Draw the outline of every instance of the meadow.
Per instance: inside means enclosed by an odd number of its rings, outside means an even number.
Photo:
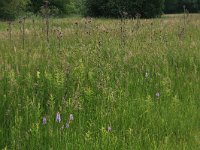
[[[26,149],[35,150],[99,150],[113,150],[126,149],[130,150],[141,149],[157,149],[161,150],[170,149],[200,149],[200,14],[190,15],[171,15],[156,19],[101,19],[73,17],[58,19],[49,17],[49,28],[43,18],[34,17],[15,21],[10,24],[6,22],[0,22],[0,149],[7,150],[13,149],[20,150]],[[49,29],[47,38],[47,28]]]

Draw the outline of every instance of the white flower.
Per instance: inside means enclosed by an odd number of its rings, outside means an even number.
[[[108,127],[108,132],[111,132],[112,130],[111,126]]]
[[[67,121],[66,125],[66,128],[69,128],[69,123]]]
[[[72,121],[74,120],[74,118],[73,114],[70,114],[69,120]]]
[[[145,78],[148,78],[148,73],[146,71],[145,75]]]
[[[160,93],[158,91],[156,94],[157,99],[158,98],[160,97]]]

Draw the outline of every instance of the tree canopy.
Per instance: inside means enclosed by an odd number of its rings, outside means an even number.
[[[51,11],[51,14],[62,15],[67,15],[72,13],[76,13],[83,14],[87,16],[98,17],[120,17],[122,12],[126,12],[128,15],[128,17],[133,17],[139,14],[144,18],[149,18],[156,17],[160,16],[163,12],[166,13],[180,13],[184,11],[183,6],[190,12],[200,12],[200,0],[49,0],[49,7]],[[46,0],[0,0],[0,19],[4,19],[9,20],[14,19],[24,13],[31,12],[38,15],[41,11],[43,5],[44,6]]]
[[[184,11],[183,6],[185,6],[185,7],[188,11],[192,13],[197,12],[200,10],[200,0],[165,0],[165,7],[164,12],[167,13],[180,13]]]
[[[73,0],[48,0],[49,6],[49,8],[53,11],[58,14],[69,14],[70,12],[70,10],[71,12],[73,8],[70,7],[73,7]],[[29,0],[32,2],[29,5],[29,10],[35,13],[38,13],[41,9],[45,2],[45,0]]]
[[[134,17],[136,14],[140,14],[142,17],[147,18],[156,17],[161,15],[162,13],[163,8],[164,4],[164,0],[86,0],[86,15],[97,17],[103,16],[104,17],[118,17],[120,16],[120,12],[127,12],[130,17]]]
[[[19,15],[25,10],[27,5],[29,2],[29,0],[0,0],[0,18],[3,19],[11,20],[15,19],[15,17]]]

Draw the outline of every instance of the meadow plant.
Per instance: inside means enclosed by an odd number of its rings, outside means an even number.
[[[57,112],[56,117],[56,122],[60,123],[61,121],[61,117],[60,112]]]
[[[200,133],[199,111],[200,105],[200,77],[200,48],[199,37],[200,31],[198,15],[193,14],[187,27],[187,36],[179,40],[177,36],[177,27],[183,26],[183,22],[178,21],[179,17],[183,21],[182,15],[172,16],[170,15],[162,18],[138,20],[140,25],[138,32],[131,32],[134,23],[124,16],[122,21],[117,19],[92,19],[85,24],[85,19],[74,17],[58,19],[53,18],[51,23],[53,27],[62,29],[62,37],[61,42],[58,46],[58,39],[53,36],[48,37],[45,28],[45,35],[40,29],[45,26],[40,18],[35,19],[35,30],[39,36],[35,37],[32,20],[27,17],[26,22],[21,20],[19,33],[17,28],[16,21],[12,23],[12,40],[15,48],[10,48],[10,39],[6,38],[10,32],[5,29],[9,28],[8,24],[0,21],[0,145],[0,149],[53,149],[57,150],[64,149],[74,150],[79,149],[103,149],[107,150],[116,149],[199,149]],[[27,54],[26,45],[30,50]],[[74,26],[77,21],[79,26]],[[45,45],[48,40],[49,46]],[[138,23],[135,19],[134,25]],[[75,33],[78,27],[78,34]],[[22,31],[26,31],[25,36]]]

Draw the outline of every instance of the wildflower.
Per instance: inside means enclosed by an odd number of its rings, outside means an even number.
[[[69,120],[72,121],[74,120],[74,118],[73,114],[70,114]]]
[[[59,112],[57,112],[56,117],[56,122],[60,123],[61,121],[61,117]]]
[[[112,130],[111,126],[108,127],[108,132],[111,132]]]
[[[148,78],[148,73],[146,71],[145,75],[145,78]]]
[[[156,94],[157,99],[158,98],[160,97],[160,93],[158,91]]]
[[[63,130],[64,129],[64,125],[62,125],[61,129]]]
[[[45,115],[43,118],[43,125],[47,124],[47,119]]]
[[[69,128],[69,123],[67,121],[66,125],[66,128]]]

